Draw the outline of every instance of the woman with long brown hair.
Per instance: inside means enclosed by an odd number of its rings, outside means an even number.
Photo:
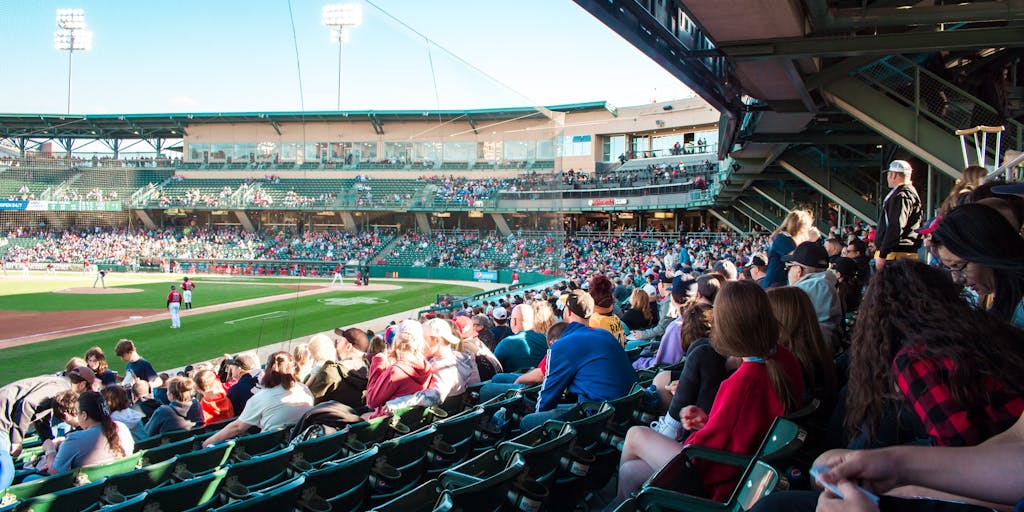
[[[762,285],[765,289],[777,286],[787,286],[787,272],[782,258],[790,253],[800,244],[806,241],[816,241],[820,235],[814,227],[814,216],[809,210],[799,209],[794,209],[786,217],[781,225],[772,236],[768,252],[768,258],[765,277],[763,278]]]
[[[299,378],[297,364],[292,355],[286,351],[278,351],[269,356],[260,384],[262,389],[254,394],[245,404],[244,408],[236,420],[227,425],[205,441],[203,448],[235,437],[245,432],[252,426],[259,426],[262,432],[297,423],[304,413],[313,407],[313,396]]]
[[[82,429],[71,433],[57,446],[56,451],[44,444],[47,456],[54,456],[49,472],[54,474],[89,465],[101,464],[125,457],[134,451],[134,441],[127,426],[112,419],[104,398],[99,392],[87,391],[78,396],[78,411],[75,411],[77,424]]]
[[[725,356],[742,358],[743,362],[734,374],[722,382],[709,413],[693,405],[683,409],[679,416],[685,429],[697,430],[684,441],[688,444],[746,454],[754,452],[776,418],[800,407],[803,393],[803,379],[799,362],[779,341],[779,328],[764,290],[752,281],[736,281],[723,284],[716,297],[712,322],[711,343],[715,350]],[[648,477],[670,461],[682,449],[679,443],[646,427],[634,427],[628,432],[621,459],[617,500],[622,501],[639,488]],[[696,470],[710,498],[716,501],[725,501],[734,488],[740,475],[738,468],[698,462]]]
[[[873,440],[880,427],[881,414],[892,402],[908,404],[922,421],[934,445],[943,446],[975,445],[1011,427],[1024,411],[1024,385],[1020,378],[1024,371],[1024,333],[988,312],[974,308],[964,298],[963,289],[941,271],[919,262],[903,260],[889,263],[877,273],[869,286],[853,333],[845,422],[850,436],[864,435]]]
[[[948,195],[943,201],[939,209],[938,215],[944,215],[956,207],[966,203],[968,197],[975,188],[981,185],[988,172],[984,167],[974,165],[964,168],[961,174],[961,177],[956,180]]]
[[[805,388],[813,398],[817,398],[827,405],[833,404],[838,390],[836,370],[832,354],[826,343],[819,326],[814,308],[807,293],[797,287],[779,287],[768,290],[767,294],[773,312],[779,323],[780,331],[780,343],[787,347],[800,362],[804,372]]]

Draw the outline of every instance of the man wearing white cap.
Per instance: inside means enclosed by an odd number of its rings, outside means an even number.
[[[887,182],[891,189],[883,202],[875,235],[876,257],[876,268],[881,268],[885,261],[908,258],[917,258],[917,252],[921,245],[920,235],[915,231],[920,225],[922,218],[921,200],[911,180],[913,169],[906,160],[894,160],[890,165],[887,172]]]

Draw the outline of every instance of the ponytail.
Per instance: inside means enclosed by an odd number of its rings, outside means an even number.
[[[111,414],[106,402],[101,393],[92,391],[88,391],[79,395],[79,407],[80,411],[85,412],[89,418],[100,423],[101,429],[110,449],[118,458],[122,458],[126,456],[126,451],[122,445],[118,428],[111,416]]]
[[[792,389],[792,384],[788,375],[781,364],[775,357],[765,358],[765,363],[771,385],[782,405],[786,414],[796,411],[802,405],[802,397],[796,396]]]
[[[297,376],[298,368],[295,360],[291,354],[285,351],[278,351],[269,356],[263,378],[260,384],[265,388],[271,388],[279,385],[289,391],[299,380]]]

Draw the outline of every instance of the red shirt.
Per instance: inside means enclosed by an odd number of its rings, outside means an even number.
[[[753,454],[768,431],[775,418],[786,413],[772,386],[764,363],[744,362],[734,374],[722,382],[716,395],[705,426],[691,435],[685,443],[743,454]],[[697,468],[704,485],[714,501],[726,501],[737,484],[740,473],[740,468],[697,460]],[[780,345],[775,357],[781,364],[791,383],[791,391],[798,397],[803,395],[803,378],[800,364],[790,352]]]
[[[167,300],[168,304],[176,302],[179,303],[182,301],[181,294],[177,290],[173,290],[167,295]]]
[[[181,285],[182,290],[191,290],[195,288],[195,283],[191,281],[183,281]]]

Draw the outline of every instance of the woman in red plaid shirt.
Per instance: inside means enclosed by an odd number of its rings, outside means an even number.
[[[989,312],[975,308],[966,301],[962,287],[954,283],[944,272],[913,260],[889,262],[871,281],[857,320],[852,341],[847,403],[846,425],[851,434],[867,433],[871,438],[881,426],[879,421],[888,400],[903,400],[921,420],[934,446],[968,446],[975,445],[1009,428],[1024,411],[1024,333]]]

